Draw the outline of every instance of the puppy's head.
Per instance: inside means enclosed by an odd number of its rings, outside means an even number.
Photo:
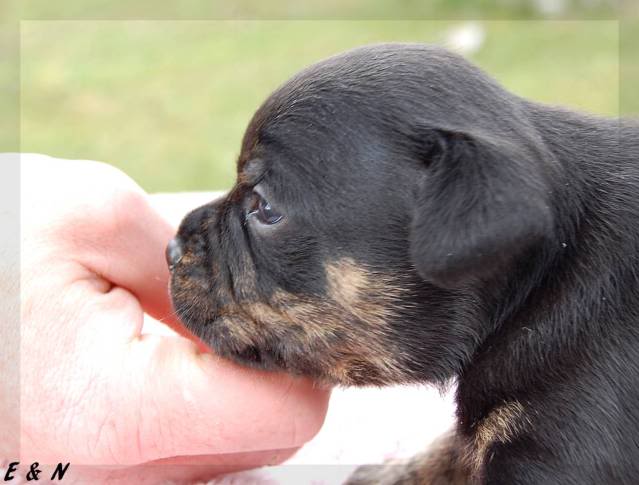
[[[238,163],[238,180],[227,196],[195,210],[184,219],[169,253],[172,269],[171,292],[176,310],[186,326],[219,354],[248,365],[306,375],[330,384],[381,384],[422,380],[443,381],[459,370],[488,329],[482,328],[478,288],[511,265],[552,230],[548,183],[549,162],[533,127],[526,120],[524,104],[462,59],[439,49],[416,45],[381,45],[354,50],[310,67],[279,88],[256,112],[245,134]]]

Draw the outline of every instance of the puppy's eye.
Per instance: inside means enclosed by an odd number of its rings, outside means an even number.
[[[269,202],[262,196],[256,192],[253,192],[253,200],[250,208],[247,214],[247,219],[253,215],[259,222],[266,225],[274,225],[284,218],[283,216],[274,210]]]

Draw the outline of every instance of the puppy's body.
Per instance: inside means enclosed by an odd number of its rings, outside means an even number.
[[[530,112],[546,144],[569,176],[563,181],[569,199],[564,213],[558,216],[565,234],[554,242],[564,250],[548,253],[521,263],[524,270],[514,281],[508,308],[501,309],[499,329],[479,346],[470,364],[460,376],[457,403],[462,433],[470,436],[489,408],[488,416],[503,403],[518,403],[522,414],[513,419],[513,434],[485,448],[482,463],[487,462],[483,475],[488,483],[555,483],[559,484],[634,483],[639,477],[639,284],[639,137],[636,127],[620,125],[619,121],[594,120],[566,112],[531,106]]]
[[[432,456],[397,471],[353,479],[353,483],[631,484],[639,478],[639,129],[633,122],[596,118],[528,102],[509,93],[464,60],[435,48],[412,45],[385,45],[358,49],[310,67],[275,92],[258,111],[247,129],[238,165],[238,182],[227,197],[187,215],[178,234],[181,258],[173,262],[172,297],[186,325],[220,354],[245,364],[306,375],[325,382],[350,385],[457,381],[458,426],[438,462]]]

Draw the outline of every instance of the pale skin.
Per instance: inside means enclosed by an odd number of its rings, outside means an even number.
[[[187,337],[141,334],[144,311],[185,335],[172,312],[167,290],[168,276],[163,250],[176,229],[155,209],[148,196],[127,176],[111,166],[94,162],[61,160],[31,155],[23,156],[21,170],[21,296],[20,397],[19,456],[22,462],[37,461],[41,463],[71,462],[76,473],[102,474],[131,481],[137,474],[149,481],[155,472],[159,478],[206,479],[220,472],[280,462],[316,434],[324,420],[329,394],[311,382],[286,375],[243,369],[218,358]],[[98,471],[78,465],[114,465],[118,470]],[[3,423],[3,433],[16,433],[15,423]],[[173,463],[172,467],[148,466],[158,463]],[[13,331],[2,324],[0,333]]]

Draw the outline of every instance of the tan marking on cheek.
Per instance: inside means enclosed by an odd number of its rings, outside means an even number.
[[[257,331],[265,331],[276,336],[290,335],[290,330],[293,325],[298,329],[294,337],[301,348],[314,349],[321,352],[316,364],[323,367],[332,380],[344,384],[361,384],[368,379],[378,384],[404,380],[402,370],[398,363],[392,344],[386,334],[388,321],[393,311],[391,299],[397,298],[401,290],[391,285],[390,280],[379,275],[372,275],[359,267],[351,259],[343,259],[327,266],[328,297],[323,299],[297,296],[279,289],[275,291],[269,304],[259,303],[246,304],[243,308],[258,327]]]
[[[523,406],[517,401],[505,403],[495,408],[482,420],[477,425],[471,442],[467,446],[467,451],[465,455],[465,460],[467,465],[474,475],[479,474],[486,459],[486,453],[491,445],[497,443],[505,444],[510,442],[521,433],[530,425],[530,420],[525,415]]]
[[[329,297],[339,304],[346,308],[351,307],[359,302],[362,297],[362,292],[369,288],[369,278],[365,271],[360,268],[349,257],[326,265],[326,271]]]
[[[377,274],[372,274],[359,267],[351,259],[344,259],[327,266],[328,298],[301,297],[277,288],[269,302],[238,302],[223,309],[227,327],[232,337],[238,339],[238,344],[257,345],[269,339],[292,339],[290,345],[302,352],[301,358],[310,358],[332,383],[352,384],[401,382],[406,380],[397,358],[393,343],[387,335],[389,318],[392,316],[402,290],[393,286],[390,279]],[[243,276],[239,283],[246,286],[247,277]],[[256,293],[247,292],[248,297]]]
[[[358,338],[354,338],[354,331],[343,340],[334,340],[335,335],[346,335],[348,330],[345,324],[349,317],[343,313],[343,309],[338,309],[325,301],[304,299],[278,289],[272,299],[275,306],[259,303],[250,303],[243,306],[243,310],[249,315],[255,332],[266,332],[270,335],[283,338],[288,335],[293,327],[297,330],[295,334],[296,343],[303,349],[314,349],[318,352],[316,366],[323,367],[326,375],[331,377],[331,381],[346,384],[357,381],[358,376],[382,373],[376,367],[382,368],[386,367],[378,353],[367,356],[370,346],[363,342],[357,344]]]
[[[345,258],[326,265],[326,274],[328,285],[328,304],[334,311],[322,312],[322,321],[329,320],[329,327],[339,331],[348,337],[348,344],[344,350],[349,356],[335,365],[334,374],[342,382],[351,383],[363,380],[368,376],[377,383],[399,382],[407,379],[398,361],[398,355],[388,334],[389,324],[405,290],[395,284],[391,278],[383,274],[371,272],[356,264],[351,258]]]
[[[393,312],[393,303],[399,300],[404,290],[394,284],[390,277],[379,273],[373,273],[358,265],[350,258],[344,258],[326,265],[326,273],[328,285],[328,295],[335,303],[349,313],[356,316],[360,320],[365,321],[372,325],[384,326]]]

